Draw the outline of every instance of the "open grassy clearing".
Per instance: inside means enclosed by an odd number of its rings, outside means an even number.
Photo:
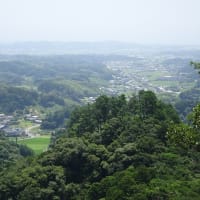
[[[50,140],[51,136],[50,135],[46,135],[44,136],[40,136],[32,138],[23,139],[19,140],[18,141],[19,144],[23,144],[26,145],[33,150],[36,155],[37,155],[47,150],[49,143],[50,145]]]

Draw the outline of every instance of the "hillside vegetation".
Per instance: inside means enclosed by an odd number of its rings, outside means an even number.
[[[59,137],[52,141],[51,148],[46,152],[37,157],[19,162],[15,165],[4,171],[0,172],[0,199],[10,199],[17,200],[38,199],[49,200],[53,199],[72,200],[84,199],[91,200],[128,200],[132,199],[143,200],[161,199],[178,200],[199,199],[200,192],[199,188],[200,182],[200,164],[199,127],[200,108],[198,105],[194,110],[190,126],[181,123],[177,114],[173,107],[158,100],[154,93],[149,91],[140,91],[138,95],[132,97],[128,102],[124,95],[114,97],[100,96],[93,104],[77,108],[72,114],[68,123],[67,129],[61,132]]]
[[[66,119],[75,106],[85,103],[84,98],[99,96],[100,90],[99,91],[100,86],[108,84],[108,82],[112,75],[103,62],[107,58],[103,56],[70,55],[56,56],[12,56],[0,55],[0,113],[8,114],[12,114],[18,111],[21,113],[29,113],[29,111],[42,115],[43,121],[41,128],[46,129],[52,129],[64,126],[64,119]]]
[[[94,101],[96,97],[102,94],[112,95],[116,96],[122,94],[129,96],[145,88],[153,91],[162,99],[166,102],[170,102],[174,105],[182,119],[186,121],[186,117],[199,100],[199,86],[198,75],[192,70],[189,64],[190,58],[178,57],[174,52],[170,52],[170,56],[165,54],[164,59],[162,53],[157,53],[158,59],[152,59],[147,55],[143,57],[139,56],[134,57],[130,56],[110,55],[51,55],[47,56],[9,55],[0,55],[0,112],[7,114],[11,114],[17,111],[20,113],[29,113],[29,111],[33,111],[42,117],[43,122],[41,127],[44,129],[52,129],[64,127],[64,121],[69,115],[75,106],[86,104]],[[190,56],[192,60],[191,55],[195,54],[191,52]]]
[[[19,145],[15,143],[17,142],[12,141],[8,141],[10,140],[6,137],[4,135],[1,131],[0,134],[0,170],[1,172],[4,168],[5,169],[11,165],[13,165],[17,160],[21,160],[24,157],[28,156],[33,155],[33,154],[32,150],[23,145]]]

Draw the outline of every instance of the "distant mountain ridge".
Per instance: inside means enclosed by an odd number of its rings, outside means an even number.
[[[141,46],[141,45],[118,42],[54,42],[42,41],[40,42],[24,42],[8,43],[0,44],[0,54],[96,54],[94,53],[101,54],[112,54],[116,53],[116,50],[130,48],[137,48]]]
[[[114,41],[92,42],[61,42],[57,41],[57,42],[42,41],[34,42],[28,41],[26,42],[1,43],[0,44],[0,54],[31,54],[29,55],[37,54],[35,55],[44,54],[82,54],[127,54],[130,50],[133,52],[152,52],[183,51],[200,50],[200,46],[177,46],[169,45],[171,46],[159,45],[146,45],[134,43],[122,42]]]

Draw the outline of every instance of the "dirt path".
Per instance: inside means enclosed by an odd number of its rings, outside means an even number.
[[[32,126],[25,129],[25,133],[30,137],[35,137],[36,135],[32,133],[31,132],[32,129],[40,127],[40,125],[38,124],[33,126]]]

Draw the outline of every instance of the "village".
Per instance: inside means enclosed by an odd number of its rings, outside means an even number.
[[[4,132],[7,137],[32,137],[33,135],[31,131],[31,129],[38,127],[40,127],[40,125],[42,122],[41,118],[37,115],[29,114],[25,114],[21,116],[11,115],[7,115],[3,113],[1,113],[0,116],[0,131]],[[23,126],[19,124],[20,120],[30,125],[27,126]]]
[[[122,94],[126,94],[127,97],[130,97],[134,94],[141,90],[150,90],[161,96],[164,100],[170,97],[172,99],[177,97],[181,92],[186,90],[192,88],[197,80],[191,78],[191,71],[187,70],[183,71],[185,66],[185,69],[189,68],[189,62],[181,58],[177,58],[170,55],[165,55],[159,56],[159,55],[155,58],[147,57],[139,55],[135,56],[127,60],[110,61],[105,63],[108,69],[108,70],[112,72],[112,78],[107,86],[101,86],[99,89],[100,91],[98,96],[85,97],[81,99],[84,104],[93,103],[99,95],[104,94],[114,96]],[[177,61],[170,62],[171,59]]]
[[[154,59],[146,57],[142,57],[138,56],[131,60],[113,61],[106,63],[108,69],[113,72],[112,79],[107,87],[100,87],[101,93],[105,93],[109,95],[118,95],[123,93],[133,95],[131,94],[136,93],[140,90],[149,90],[153,91],[158,94],[169,96],[176,96],[184,90],[188,89],[189,85],[185,83],[184,79],[186,79],[190,76],[188,72],[183,72],[183,66],[178,63],[167,63],[168,59],[169,60],[174,58],[166,56],[161,56]],[[185,61],[184,65],[189,65],[188,61]],[[191,85],[196,81],[195,80],[191,80]]]

